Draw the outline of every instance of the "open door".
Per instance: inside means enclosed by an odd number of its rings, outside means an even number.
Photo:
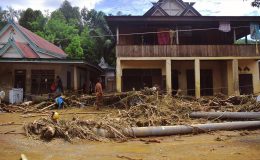
[[[252,74],[239,74],[239,85],[240,93],[241,95],[246,94],[252,94],[253,92],[253,79]]]
[[[213,95],[213,79],[212,70],[200,70],[200,83],[201,91],[200,89],[201,95],[202,96],[209,96]],[[187,94],[191,96],[195,96],[195,77],[194,70],[188,70],[186,71],[187,81]]]
[[[15,79],[14,88],[23,88],[23,92],[25,93],[26,85],[26,70],[15,70]]]
[[[172,90],[173,88],[172,94],[175,95],[176,94],[178,89],[179,89],[179,84],[178,75],[178,71],[176,70],[172,70],[172,75],[171,73],[172,77],[171,76],[172,80]]]
[[[201,70],[200,74],[200,78],[201,92],[201,96],[212,96],[213,94],[213,79],[212,70]]]
[[[187,94],[191,96],[195,96],[195,77],[194,70],[188,70],[186,71],[187,83]]]

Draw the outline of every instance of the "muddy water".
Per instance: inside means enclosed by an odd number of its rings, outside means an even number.
[[[241,131],[230,132],[232,131],[219,132],[208,134],[195,135],[175,136],[165,137],[149,138],[158,140],[162,143],[153,143],[147,144],[139,139],[132,140],[128,142],[121,143],[111,142],[93,142],[78,140],[72,144],[64,141],[60,139],[56,139],[50,142],[45,142],[38,140],[30,139],[20,134],[0,134],[0,160],[18,160],[21,153],[23,153],[27,156],[29,160],[83,160],[81,159],[105,160],[127,159],[126,157],[134,159],[153,160],[169,160],[173,159],[184,160],[204,160],[202,159],[219,160],[225,159],[234,160],[242,160],[246,159],[255,160],[260,159],[260,130],[247,132]],[[0,114],[0,123],[14,122],[17,123],[32,121],[38,118],[23,118],[18,114],[4,113],[6,114]],[[22,125],[12,126],[0,126],[0,132],[2,133],[13,130],[16,133],[22,132]],[[83,119],[91,118],[94,115],[78,115]],[[69,110],[64,112],[80,112],[83,110]],[[72,115],[64,116],[61,118],[69,119]]]

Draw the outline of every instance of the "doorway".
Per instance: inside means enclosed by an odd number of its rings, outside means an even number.
[[[162,80],[161,79],[161,69],[123,69],[122,80],[123,87],[123,91],[128,91],[133,90],[133,87],[136,90],[140,90],[144,88],[145,87],[149,87],[150,89],[154,85],[156,84],[160,86]]]
[[[241,95],[246,94],[252,94],[253,92],[253,78],[252,74],[239,74],[239,87],[240,93]]]
[[[186,71],[186,75],[187,79],[186,77],[187,81],[187,94],[191,96],[195,96],[195,77],[194,70],[188,70]]]
[[[171,74],[172,78],[171,76],[172,82],[172,90],[173,88],[172,94],[175,95],[176,94],[178,89],[179,89],[179,85],[178,74],[179,72],[176,70],[172,70],[172,76]]]
[[[201,92],[201,96],[212,96],[213,94],[213,77],[212,70],[201,70],[200,74],[200,78]]]
[[[213,94],[213,79],[212,70],[200,70],[200,84],[201,90],[200,88],[201,96],[212,96]],[[188,70],[186,71],[187,81],[187,94],[191,96],[195,96],[195,77],[194,70]]]
[[[15,70],[15,79],[14,88],[23,88],[23,92],[25,93],[26,85],[26,70]]]

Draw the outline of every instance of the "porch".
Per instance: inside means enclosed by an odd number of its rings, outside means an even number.
[[[183,59],[177,59],[171,58],[167,59],[149,60],[145,60],[145,58],[138,60],[138,58],[130,60],[129,58],[118,58],[117,65],[117,91],[121,91],[138,90],[144,87],[151,87],[156,85],[160,86],[161,90],[169,93],[176,94],[179,89],[184,95],[196,96],[198,98],[201,96],[212,96],[218,93],[229,95],[238,94],[251,94],[260,92],[260,87],[258,63],[257,59],[201,59],[197,58]]]
[[[51,85],[55,80],[58,75],[61,78],[64,90],[73,90],[77,91],[82,90],[82,87],[85,82],[89,84],[91,80],[94,81],[99,76],[101,72],[94,66],[87,64],[83,61],[63,60],[42,60],[30,60],[6,59],[2,59],[0,62],[1,66],[0,71],[0,75],[1,79],[0,84],[0,90],[4,90],[6,94],[5,101],[8,101],[8,95],[9,91],[13,88],[23,88],[24,96],[39,95],[43,94],[50,93],[50,89]]]

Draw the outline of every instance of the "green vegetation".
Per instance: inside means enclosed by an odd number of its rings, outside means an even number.
[[[243,38],[238,40],[234,43],[237,44],[246,44],[245,38]],[[247,44],[256,44],[256,41],[251,39],[248,39],[247,42]],[[259,39],[257,43],[259,44],[259,42],[260,44]]]
[[[44,14],[39,10],[34,10],[30,8],[23,11],[16,11],[10,8],[9,7],[9,11],[0,9],[0,29],[5,25],[7,20],[10,19],[16,18],[20,25],[28,29],[49,41],[60,47],[68,54],[69,58],[77,58],[86,59],[91,61],[95,63],[98,63],[101,57],[104,57],[107,62],[111,65],[115,65],[115,53],[114,49],[115,44],[115,40],[113,36],[103,36],[106,35],[112,35],[112,32],[110,30],[104,17],[105,13],[99,11],[93,10],[89,10],[85,8],[81,10],[77,7],[73,7],[69,1],[65,0],[60,6],[61,7],[57,9],[50,14]]]

